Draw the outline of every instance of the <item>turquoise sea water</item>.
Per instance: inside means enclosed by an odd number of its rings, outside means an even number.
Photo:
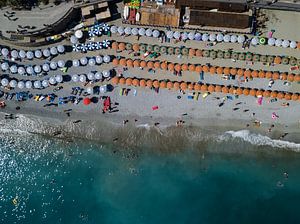
[[[151,148],[137,149],[78,140],[73,142],[57,139],[52,139],[20,132],[2,132],[0,136],[0,223],[73,223],[109,223],[113,224],[132,223],[279,223],[300,223],[299,205],[300,199],[300,153],[266,146],[256,146],[237,138],[220,141],[208,140],[195,146],[174,152],[162,152]]]

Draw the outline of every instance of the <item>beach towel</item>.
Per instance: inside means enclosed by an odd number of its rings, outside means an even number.
[[[159,107],[158,106],[154,106],[153,105],[152,110],[158,110]]]
[[[262,105],[263,97],[258,97],[257,103],[260,105]]]

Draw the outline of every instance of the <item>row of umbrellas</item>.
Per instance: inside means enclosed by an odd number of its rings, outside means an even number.
[[[49,84],[54,85],[58,83],[62,83],[63,81],[63,76],[59,74],[58,75],[51,77],[48,79],[43,80],[39,80],[31,81],[33,80],[22,81],[18,81],[14,79],[9,80],[6,78],[1,79],[1,85],[5,87],[8,86],[9,86],[13,88],[25,89],[23,88],[31,89],[33,88],[38,89],[45,88],[49,86]]]
[[[111,73],[111,71],[109,70],[105,70],[101,72],[95,72],[97,73],[90,72],[87,74],[82,74],[80,75],[76,74],[72,75],[72,81],[75,82],[80,82],[84,83],[88,81],[101,80],[103,77],[106,78],[110,77]]]
[[[39,49],[34,51],[16,50],[17,49],[9,50],[9,49],[5,47],[1,49],[1,53],[4,57],[8,57],[9,55],[13,58],[16,59],[20,58],[21,59],[27,59],[31,60],[34,58],[40,58],[44,57],[47,58],[52,55],[53,56],[60,54],[63,54],[65,51],[65,47],[62,45],[57,45],[59,46],[43,49],[44,50]]]
[[[4,71],[9,71],[13,74],[26,75],[32,75],[39,74],[43,72],[47,72],[51,70],[58,70],[56,69],[65,67],[65,61],[63,60],[56,61],[58,62],[53,61],[49,63],[44,63],[43,65],[25,66],[27,67],[22,66],[18,66],[15,64],[10,65],[8,64],[10,63],[6,62],[1,63],[1,69]]]
[[[111,46],[111,41],[109,40],[104,40],[101,42],[91,42],[80,44],[73,44],[73,51],[76,52],[80,52],[78,51],[84,52],[91,51],[95,50],[106,49]]]
[[[110,26],[108,24],[104,23],[100,24],[97,24],[89,28],[88,33],[89,37],[97,36],[101,36],[103,34],[108,34],[106,33],[110,31]]]
[[[240,68],[226,67],[222,67],[202,65],[188,64],[178,64],[156,61],[151,61],[137,60],[127,59],[123,58],[119,60],[120,59],[115,58],[112,63],[116,66],[120,65],[130,67],[140,67],[144,68],[146,67],[150,69],[160,69],[164,70],[175,71],[174,70],[178,72],[183,71],[198,72],[196,73],[204,72],[212,74],[225,75],[234,75],[257,78],[273,78],[274,80],[279,79],[298,82],[300,81],[300,74],[290,74],[274,72],[269,71],[244,69]]]
[[[80,65],[84,66],[88,65],[91,66],[95,66],[97,64],[108,63],[112,61],[111,56],[107,55],[101,56],[99,55],[95,57],[86,58],[88,57],[83,57],[78,60],[79,59],[74,59],[72,62],[72,66],[77,67],[81,66]]]
[[[293,57],[285,57],[269,55],[264,55],[254,54],[250,52],[245,53],[241,52],[224,51],[218,50],[219,51],[210,50],[192,49],[194,48],[176,47],[161,46],[155,45],[139,44],[135,43],[135,44],[119,42],[113,42],[111,47],[115,50],[133,50],[137,52],[139,51],[146,52],[146,51],[151,52],[158,52],[162,54],[179,54],[193,56],[204,57],[219,58],[239,60],[244,60],[256,62],[260,61],[261,62],[266,63],[264,62],[279,64],[285,64],[285,65],[289,64],[293,66],[296,65],[300,65],[300,60]]]
[[[184,82],[170,81],[160,80],[162,81],[154,80],[149,80],[133,78],[123,78],[115,77],[111,79],[112,84],[116,85],[118,84],[131,86],[131,85],[135,86],[161,88],[165,88],[177,90],[181,89],[182,90],[198,91],[207,92],[221,92],[225,94],[245,95],[270,97],[275,98],[290,100],[296,100],[300,99],[300,97],[298,93],[281,92],[265,90],[245,88],[236,87],[232,86],[228,86],[208,84],[204,84]]]
[[[174,31],[170,30],[166,32],[154,29],[154,30],[150,29],[131,27],[115,26],[111,26],[111,33],[117,33],[121,35],[125,34],[130,35],[138,36],[136,35],[159,38],[163,32],[167,38],[181,40],[194,40],[199,41],[212,42],[239,43],[241,44],[251,37],[245,35],[241,35],[217,33],[218,34],[212,33],[187,32]],[[250,43],[253,45],[259,45],[257,44],[265,45],[266,43],[271,46],[274,46],[288,48],[286,47],[295,48],[300,48],[300,44],[295,41],[284,40],[280,39],[260,37],[253,37]]]

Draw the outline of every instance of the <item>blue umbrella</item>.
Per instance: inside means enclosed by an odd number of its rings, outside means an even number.
[[[102,34],[102,28],[100,27],[96,27],[98,28],[95,28],[94,32],[97,36],[101,36]]]
[[[78,52],[79,52],[81,48],[80,47],[78,44],[74,44],[73,47],[73,51]]]
[[[105,25],[104,23],[102,27],[105,32],[108,32],[110,30],[110,26],[109,25],[105,23]]]
[[[108,48],[111,44],[112,43],[108,40],[103,40],[102,44],[103,42],[103,47]]]
[[[81,51],[86,52],[87,50],[87,45],[85,44],[81,44]]]
[[[88,34],[90,38],[91,37],[95,36],[95,33],[93,28],[91,28],[88,30]]]
[[[87,45],[88,50],[91,51],[95,49],[94,44],[93,42],[89,42]]]
[[[97,42],[95,43],[95,47],[98,51],[99,50],[103,48],[103,46],[102,42]]]

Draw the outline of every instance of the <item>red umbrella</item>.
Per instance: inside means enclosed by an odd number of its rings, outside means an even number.
[[[83,103],[84,105],[88,105],[92,102],[91,101],[90,99],[86,97],[87,98],[84,98]]]

